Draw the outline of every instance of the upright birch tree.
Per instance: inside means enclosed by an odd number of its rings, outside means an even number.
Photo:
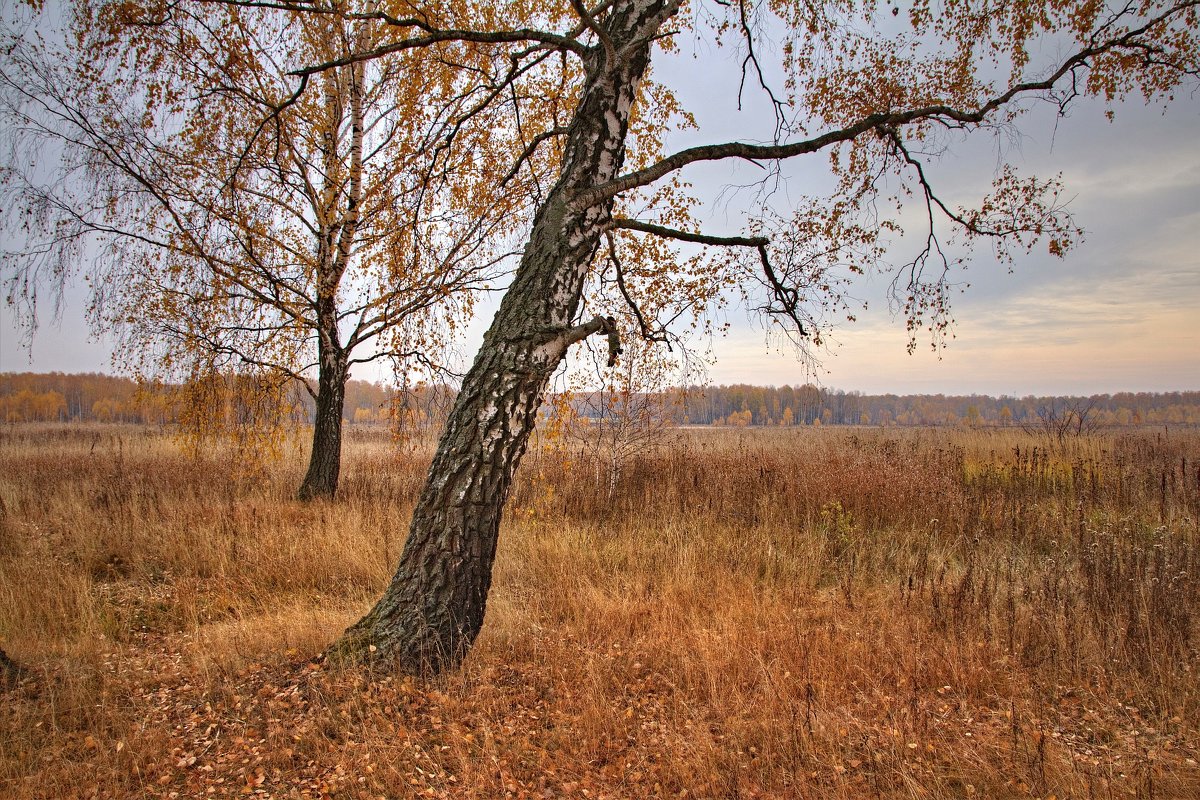
[[[479,78],[502,66],[455,43],[349,63],[313,74],[297,89],[290,69],[373,49],[386,29],[343,13],[285,16],[234,5],[79,3],[69,22],[70,47],[57,49],[30,34],[12,38],[1,78],[9,126],[18,131],[5,173],[10,229],[19,228],[28,247],[8,257],[9,300],[33,305],[43,269],[53,283],[81,267],[93,286],[92,318],[98,327],[120,334],[117,363],[145,377],[173,379],[181,385],[189,429],[206,436],[221,427],[212,392],[231,386],[263,392],[266,405],[279,404],[295,384],[311,394],[315,407],[310,461],[298,493],[302,499],[333,496],[339,477],[345,385],[353,366],[386,358],[398,369],[436,370],[447,338],[470,313],[476,296],[501,275],[510,244],[504,232],[523,214],[531,193],[494,170],[498,155],[512,147],[513,129],[500,102],[473,110],[487,90]],[[59,150],[61,170],[26,169],[23,158]],[[232,370],[254,380],[222,380]]]

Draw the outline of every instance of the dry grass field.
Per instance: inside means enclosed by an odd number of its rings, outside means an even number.
[[[266,471],[235,467],[232,452],[184,457],[166,436],[144,428],[9,427],[0,429],[0,646],[24,667],[0,688],[0,798],[258,797],[1163,798],[1200,797],[1200,433],[1158,429],[1053,441],[1014,431],[823,429],[681,431],[626,465],[614,491],[588,462],[546,447],[530,451],[509,505],[485,631],[461,672],[431,681],[327,668],[313,657],[364,610],[390,577],[429,452],[397,451],[382,434],[351,432],[339,502],[305,505],[292,500],[302,453]]]

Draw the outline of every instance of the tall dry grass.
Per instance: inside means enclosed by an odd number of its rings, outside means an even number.
[[[391,574],[429,455],[428,447],[400,450],[366,432],[351,434],[340,501],[307,505],[292,500],[301,452],[268,469],[234,463],[232,450],[185,458],[163,435],[147,429],[30,427],[0,429],[0,645],[27,670],[5,688],[0,710],[0,795],[7,797],[241,796],[450,797],[1200,797],[1196,620],[1200,605],[1200,434],[1174,431],[1123,432],[1058,443],[1011,431],[773,430],[680,431],[625,465],[614,491],[604,470],[552,442],[530,451],[509,505],[484,633],[462,671],[435,682],[327,670],[310,659],[371,603]]]

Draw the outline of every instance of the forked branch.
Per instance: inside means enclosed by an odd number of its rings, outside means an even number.
[[[770,261],[766,245],[759,245],[757,248],[764,275],[773,298],[779,305],[769,304],[761,310],[770,315],[787,317],[796,327],[798,334],[805,338],[808,334],[805,328],[800,310],[801,296],[799,290],[793,286],[789,286],[779,278]]]
[[[626,284],[624,267],[618,254],[615,238],[609,230],[605,234],[609,247],[608,257],[615,270],[618,289],[638,324],[640,335],[647,341],[666,343],[670,351],[671,347],[667,331],[664,326],[659,326],[657,331],[651,329],[639,304],[635,301]]]
[[[620,218],[610,221],[609,229],[631,230],[691,243],[713,246],[753,247],[758,252],[766,284],[772,295],[772,302],[762,309],[768,314],[787,317],[794,324],[800,336],[807,336],[800,308],[802,298],[798,289],[787,284],[772,266],[768,252],[770,238],[763,236],[721,236],[690,232],[638,220]],[[637,305],[631,297],[625,285],[622,266],[615,256],[615,245],[610,236],[610,251],[614,265],[617,269],[618,288],[635,314],[644,337],[652,341],[666,341],[664,331],[656,335],[650,330]]]

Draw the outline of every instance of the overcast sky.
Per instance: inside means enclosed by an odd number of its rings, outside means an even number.
[[[733,331],[713,344],[717,362],[708,372],[713,383],[796,384],[812,380],[832,388],[878,393],[1085,394],[1126,390],[1200,389],[1200,100],[1192,93],[1177,101],[1167,113],[1136,101],[1123,104],[1110,124],[1098,103],[1082,101],[1061,121],[1048,112],[1032,114],[1021,126],[1022,140],[1005,144],[1003,156],[1026,173],[1049,175],[1061,170],[1076,221],[1087,231],[1085,241],[1060,261],[1041,250],[1018,259],[1012,275],[980,247],[964,277],[971,287],[955,298],[955,336],[938,355],[922,339],[915,355],[907,355],[904,322],[889,315],[886,299],[887,276],[864,281],[854,291],[869,304],[856,323],[842,326],[816,369],[799,364],[791,352],[768,345],[763,331],[736,308],[727,314]],[[761,104],[750,102],[745,113],[737,112],[735,73],[726,54],[698,46],[656,65],[656,77],[677,88],[684,105],[696,113],[702,130],[678,137],[675,146],[728,139],[763,140]],[[9,309],[0,307],[0,371],[122,371],[110,362],[108,344],[91,338],[83,318],[86,288],[79,284],[68,291],[61,324],[52,324],[46,312],[30,353],[24,348]],[[987,191],[998,157],[996,143],[985,136],[957,147],[936,165],[935,179],[950,199],[968,203]],[[729,227],[733,203],[716,200],[723,186],[753,180],[752,167],[721,164],[688,172],[705,203],[703,213],[717,229]],[[812,163],[790,171],[789,190],[803,192],[806,182],[818,182]],[[471,355],[488,320],[480,319],[460,348]]]
[[[1119,390],[1168,390],[1200,387],[1200,104],[1190,99],[1164,116],[1156,109],[1128,103],[1110,125],[1096,105],[1080,106],[1054,130],[1050,122],[1027,126],[1021,152],[1009,155],[1019,166],[1044,175],[1061,169],[1076,220],[1086,230],[1084,242],[1060,261],[1041,249],[1018,259],[1012,274],[980,248],[963,277],[971,286],[955,299],[955,337],[938,358],[924,341],[913,356],[906,355],[903,322],[890,318],[883,298],[885,281],[875,280],[870,311],[836,336],[840,343],[823,362],[823,379],[829,385],[872,392],[1091,393]],[[796,373],[782,359],[768,357],[760,336],[745,330],[718,349],[722,361],[711,373],[717,383],[755,375],[755,382],[784,383]],[[985,152],[977,159],[946,158],[938,171],[969,170],[988,160]]]

